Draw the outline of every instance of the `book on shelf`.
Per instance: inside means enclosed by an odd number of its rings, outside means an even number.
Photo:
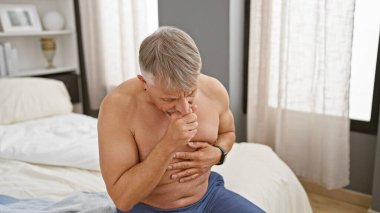
[[[16,48],[13,48],[10,42],[4,42],[6,43],[1,43],[1,46],[3,46],[4,52],[3,50],[4,55],[3,60],[4,58],[4,63],[1,63],[5,65],[5,67],[6,75],[10,75],[10,76],[18,72],[18,53]]]
[[[8,75],[6,65],[5,52],[3,43],[0,43],[0,77],[2,76],[6,76]]]
[[[13,64],[13,68],[12,73],[17,73],[19,70],[18,56],[18,52],[16,48],[12,48],[11,57],[11,63]]]

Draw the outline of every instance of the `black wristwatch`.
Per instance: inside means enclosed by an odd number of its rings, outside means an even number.
[[[223,164],[228,153],[225,149],[220,146],[216,145],[214,145],[215,147],[219,149],[222,153],[221,157],[219,161],[216,165],[221,165]]]

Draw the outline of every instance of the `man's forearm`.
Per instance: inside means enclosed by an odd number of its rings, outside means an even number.
[[[165,172],[168,165],[170,163],[175,150],[174,148],[166,145],[165,142],[161,142],[156,146],[145,160],[137,164],[125,172],[116,183],[112,186],[111,193],[115,203],[116,203],[117,207],[123,210],[130,210],[136,204],[149,195],[152,191],[157,185]]]

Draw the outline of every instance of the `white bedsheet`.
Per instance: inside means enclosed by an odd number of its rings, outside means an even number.
[[[75,168],[34,164],[21,161],[5,159],[0,159],[0,194],[3,194],[18,198],[47,198],[57,200],[61,199],[73,192],[105,192],[106,190],[104,182],[101,176],[100,172]]]
[[[97,119],[80,114],[70,113],[69,114],[61,115],[8,125],[0,125],[0,158],[20,160],[28,162],[51,165],[66,166],[100,171],[99,166],[97,135]]]
[[[264,145],[251,143],[236,143],[228,156],[224,165],[220,166],[214,166],[212,170],[222,174],[225,180],[225,187],[243,196],[257,205],[267,212],[271,212],[275,213],[279,212],[298,213],[311,213],[312,211],[306,192],[295,175],[285,163],[274,153],[270,147]]]
[[[99,169],[96,130],[96,119],[76,114],[54,117],[6,126],[0,126],[0,193],[20,198],[42,197],[54,199],[60,199],[73,192],[85,191],[92,192],[102,192],[106,191]],[[267,146],[249,143],[237,143],[229,154],[226,163],[221,166],[214,166],[213,170],[218,172],[224,177],[227,188],[242,195],[266,211],[271,212],[307,213],[312,212],[306,193],[294,174],[284,162],[280,160],[274,152]],[[79,169],[86,168],[92,170]]]

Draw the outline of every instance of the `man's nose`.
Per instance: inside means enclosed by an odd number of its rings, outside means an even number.
[[[181,98],[178,103],[177,102],[176,108],[182,115],[186,114],[190,112],[190,105],[187,99],[185,98]]]

